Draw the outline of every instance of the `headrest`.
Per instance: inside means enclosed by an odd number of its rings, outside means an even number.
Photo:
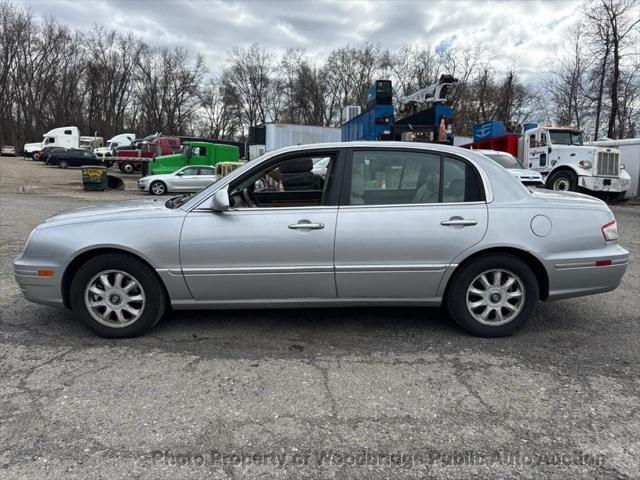
[[[311,172],[313,166],[313,162],[311,158],[303,158],[301,159],[295,159],[284,162],[279,167],[280,173],[293,174],[306,173]]]

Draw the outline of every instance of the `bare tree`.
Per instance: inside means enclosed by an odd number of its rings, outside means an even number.
[[[582,23],[578,23],[571,31],[569,37],[570,42],[566,53],[559,57],[557,66],[544,83],[544,87],[550,97],[554,110],[557,122],[564,125],[575,124],[579,129],[583,129],[591,114],[592,108],[592,101],[587,93],[589,89],[589,72],[592,68],[593,64],[584,48],[584,32]],[[601,106],[596,107],[598,117]],[[596,102],[601,98],[596,95]]]
[[[143,130],[169,132],[176,134],[186,133],[187,126],[199,106],[197,92],[205,72],[204,62],[201,56],[197,56],[193,62],[185,49],[181,48],[155,50],[145,47],[142,51],[137,67],[139,74],[137,94],[141,111],[140,123]]]
[[[273,54],[263,47],[254,44],[245,49],[234,48],[227,60],[227,67],[223,73],[222,80],[225,95],[235,103],[240,114],[243,122],[248,127],[266,121],[270,118],[269,103],[269,96],[272,91],[275,67]]]
[[[592,27],[593,35],[600,42],[601,58],[601,66],[598,78],[598,88],[596,112],[596,138],[597,138],[605,81],[608,71],[607,65],[610,65],[609,92],[609,116],[606,135],[610,138],[617,138],[621,134],[619,122],[620,99],[619,94],[623,66],[622,62],[631,45],[638,41],[638,27],[640,20],[637,1],[633,0],[597,0],[591,4],[586,13]]]
[[[225,97],[223,86],[218,78],[213,78],[199,91],[198,95],[204,120],[200,125],[200,129],[201,135],[216,139],[233,139],[237,133],[240,127],[237,122],[238,116],[230,99]]]

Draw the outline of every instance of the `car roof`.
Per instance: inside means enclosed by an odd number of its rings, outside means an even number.
[[[487,149],[473,149],[473,151],[483,154],[490,154],[505,155],[514,156],[511,153],[502,151]]]

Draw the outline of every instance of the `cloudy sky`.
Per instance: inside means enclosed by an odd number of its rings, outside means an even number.
[[[431,44],[435,48],[485,46],[491,56],[506,65],[516,61],[526,77],[532,78],[546,70],[560,50],[569,28],[579,16],[579,2],[571,0],[559,1],[537,1],[533,0],[489,2],[477,1],[385,1],[381,0],[343,1],[281,1],[271,0],[255,1],[149,0],[145,1],[107,0],[23,0],[38,16],[54,15],[59,21],[75,28],[90,28],[95,24],[134,33],[151,45],[164,46],[182,45],[193,51],[203,53],[214,74],[224,63],[226,54],[234,45],[242,46],[257,42],[278,53],[292,47],[300,47],[321,60],[331,49],[348,44],[354,45],[367,41],[380,44],[384,48],[397,49],[404,43]]]

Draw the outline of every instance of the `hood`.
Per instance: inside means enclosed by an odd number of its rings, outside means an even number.
[[[45,224],[75,223],[102,220],[116,219],[120,220],[129,218],[134,219],[143,217],[158,216],[181,212],[179,209],[171,209],[164,206],[167,199],[146,199],[109,203],[85,207],[61,212],[45,220]]]
[[[161,164],[164,159],[169,159],[167,160],[176,159],[186,159],[185,155],[181,153],[177,153],[173,154],[169,154],[167,155],[157,156],[155,157],[153,162],[151,163],[159,163]]]
[[[522,179],[539,179],[543,178],[539,172],[529,169],[522,169],[512,168],[507,170],[517,178]]]
[[[32,143],[28,143],[24,145],[24,150],[28,150],[26,151],[33,150],[38,150],[42,148],[42,142],[36,142]]]
[[[138,183],[148,183],[155,180],[165,180],[173,175],[172,173],[169,173],[165,174],[152,174],[142,177],[138,179]]]
[[[566,192],[541,189],[532,189],[531,192],[532,197],[537,198],[543,201],[559,206],[568,206],[573,205],[579,207],[595,207],[609,210],[607,204],[601,200],[591,196],[575,192]]]
[[[550,155],[550,160],[555,161],[562,159],[566,160],[571,159],[576,163],[582,160],[589,161],[593,161],[596,153],[600,149],[597,147],[573,145],[553,145]]]

